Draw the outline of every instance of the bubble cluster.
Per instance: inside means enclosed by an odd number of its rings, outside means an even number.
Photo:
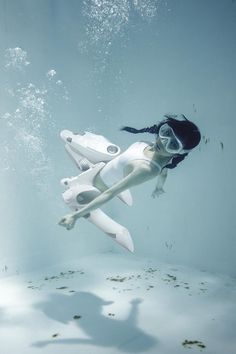
[[[6,62],[5,67],[8,68],[12,68],[16,69],[21,70],[25,67],[29,65],[30,63],[27,58],[27,52],[23,50],[23,49],[19,47],[14,47],[16,48],[10,48],[6,49],[5,54],[5,58]]]
[[[61,79],[58,79],[58,75],[56,70],[54,69],[50,69],[46,74],[47,79],[49,80],[48,89],[48,90],[52,95],[57,96],[61,98],[61,97],[67,101],[69,100],[69,93],[66,87],[63,83]]]
[[[49,80],[50,80],[57,74],[56,70],[52,69],[48,71],[46,75]]]
[[[31,82],[25,82],[28,67],[30,63],[27,52],[18,46],[14,48],[7,48],[4,54],[5,64],[5,68],[14,75],[18,75],[15,79],[15,85],[5,88],[6,101],[10,103],[11,110],[0,115],[0,126],[2,134],[2,138],[0,144],[0,153],[1,157],[0,164],[0,170],[7,172],[15,172],[31,176],[37,189],[41,192],[48,192],[50,188],[49,181],[53,172],[53,164],[48,154],[48,140],[46,137],[56,125],[51,114],[51,103],[63,99],[69,101],[69,93],[62,80],[58,78],[58,74],[56,70],[52,68],[46,72],[44,81],[39,84]]]
[[[48,90],[44,88],[42,89],[37,88],[33,83],[29,83],[26,87],[19,87],[16,92],[18,99],[18,108],[15,113],[18,119],[18,120],[23,118],[27,123],[34,131],[39,129],[43,121],[48,117],[49,113],[47,106],[47,96]]]
[[[4,138],[1,142],[1,154],[3,158],[1,162],[1,166],[3,170],[8,170],[15,171],[15,166],[19,164],[21,157],[24,162],[20,167],[21,171],[25,172],[33,177],[37,187],[44,190],[45,184],[44,180],[46,175],[51,169],[51,162],[45,151],[46,151],[46,143],[44,137],[43,129],[48,127],[50,121],[51,123],[50,114],[47,105],[47,90],[37,88],[34,84],[30,83],[25,86],[22,86],[18,83],[17,87],[14,91],[14,96],[17,108],[12,112],[7,112],[0,117],[2,129],[4,130]]]
[[[51,100],[60,99],[69,100],[69,94],[64,84],[58,77],[56,69],[51,69],[46,72],[44,82],[39,85],[32,82],[24,83],[18,81],[14,86],[5,89],[6,98],[11,104],[12,110],[4,113],[0,117],[0,124],[3,135],[0,146],[0,151],[1,157],[0,166],[3,171],[16,171],[32,176],[36,187],[41,191],[47,191],[50,187],[47,181],[51,175],[53,170],[53,165],[48,153],[48,140],[46,137],[55,126],[55,122],[52,117],[51,112]],[[28,64],[26,52],[18,47],[14,49],[10,48],[6,50],[7,63],[7,67],[12,70],[16,68],[20,69]],[[24,163],[21,164],[21,158]]]
[[[157,14],[158,8],[165,0],[83,0],[83,14],[87,19],[86,32],[91,44],[96,44],[109,46],[114,38],[118,34],[122,34],[125,27],[130,21],[132,11],[134,11],[140,15],[142,19],[147,20],[154,18]]]
[[[156,16],[159,4],[160,4],[160,0],[133,0],[133,3],[135,8],[142,18],[147,19],[151,19]]]
[[[29,172],[34,179],[36,183],[37,187],[40,187],[40,189],[45,189],[46,185],[44,179],[52,170],[52,167],[50,159],[46,154],[45,143],[41,136],[36,135],[35,133],[31,133],[23,128],[18,131],[18,137],[20,140],[22,145],[22,149],[27,157],[27,165],[31,167]]]
[[[161,6],[162,5],[167,6],[167,0],[83,0],[83,8],[82,12],[84,17],[85,39],[79,42],[78,45],[79,50],[83,53],[92,53],[95,59],[96,65],[93,72],[103,72],[106,69],[113,45],[115,39],[122,38],[122,46],[126,46],[129,39],[127,35],[128,31],[130,28],[134,29],[136,25],[135,19],[139,16],[144,21],[150,23],[157,15]]]
[[[86,27],[86,32],[89,38],[93,43],[102,42],[108,45],[112,38],[123,29],[124,25],[129,21],[130,4],[128,0],[84,0],[83,3],[84,7],[83,12],[84,14],[89,20]]]

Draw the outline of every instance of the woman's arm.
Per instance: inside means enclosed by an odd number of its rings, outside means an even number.
[[[123,191],[129,188],[144,182],[149,179],[153,178],[153,174],[148,164],[143,163],[136,164],[132,171],[125,177],[120,181],[105,191],[97,197],[86,206],[80,210],[74,213],[67,215],[60,220],[59,225],[66,227],[69,231],[74,226],[75,222],[78,218],[83,217],[90,213],[92,211],[98,208],[105,203]]]
[[[157,183],[155,188],[152,194],[153,199],[154,198],[158,196],[159,196],[165,192],[163,189],[164,184],[166,180],[167,176],[168,169],[167,168],[163,168],[163,169],[158,177]]]

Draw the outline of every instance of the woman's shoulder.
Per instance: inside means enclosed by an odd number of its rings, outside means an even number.
[[[155,145],[151,142],[149,141],[145,141],[141,140],[143,141],[137,141],[130,145],[130,147],[137,146],[143,146],[147,147],[145,146],[150,146],[150,147]]]

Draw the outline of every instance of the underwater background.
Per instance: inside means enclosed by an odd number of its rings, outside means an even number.
[[[236,236],[235,140],[236,124],[236,0],[0,0],[0,255],[0,354],[56,354],[119,354],[123,353],[164,354],[203,353],[208,354],[236,354]],[[148,134],[132,135],[119,129],[125,125],[137,128],[149,127],[161,121],[166,113],[182,113],[199,127],[202,134],[202,141],[177,168],[169,171],[163,194],[154,200],[151,195],[157,183],[154,179],[131,189],[134,204],[131,209],[116,198],[101,207],[107,214],[129,230],[134,242],[134,253],[129,252],[85,219],[79,219],[72,230],[68,231],[58,225],[59,220],[70,211],[61,199],[64,189],[60,183],[62,178],[76,176],[79,171],[66,152],[59,132],[65,129],[79,133],[86,131],[101,134],[124,150],[137,140],[153,141],[154,137]]]
[[[72,0],[68,1],[62,0],[0,0],[0,127],[1,131],[0,152],[0,211],[1,219],[0,248],[1,276],[12,275],[61,262],[99,253],[123,254],[127,259],[133,257],[85,220],[79,220],[75,228],[69,232],[56,224],[68,211],[61,198],[62,189],[59,179],[77,174],[76,167],[67,155],[59,135],[61,130],[68,129],[74,132],[90,131],[103,135],[124,149],[137,140],[149,140],[154,138],[146,134],[135,136],[118,130],[123,124],[140,128],[155,124],[168,112],[184,114],[198,125],[202,134],[201,144],[175,169],[170,171],[165,187],[166,193],[155,199],[150,196],[155,185],[153,180],[133,189],[134,205],[130,209],[118,200],[111,200],[104,208],[111,216],[128,228],[134,239],[136,256],[151,258],[165,262],[176,263],[236,277],[235,157],[236,107],[236,2],[232,0]]]

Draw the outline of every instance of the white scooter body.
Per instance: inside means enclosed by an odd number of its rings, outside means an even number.
[[[64,202],[74,211],[77,211],[83,208],[101,193],[98,189],[93,186],[93,180],[106,163],[120,154],[121,150],[118,146],[113,144],[108,140],[102,136],[87,132],[83,135],[75,134],[67,130],[65,130],[60,133],[62,139],[66,142],[65,148],[68,153],[82,173],[75,177],[62,179],[60,183],[68,189],[62,194]],[[121,245],[133,253],[134,247],[132,239],[127,229],[113,220],[100,209],[96,209],[84,217],[103,231]],[[128,205],[132,205],[132,197],[130,191],[126,190],[118,195],[121,200]]]
[[[86,157],[90,162],[94,164],[98,163],[102,161],[107,162],[119,155],[121,151],[118,145],[113,144],[107,139],[101,135],[98,135],[90,132],[86,132],[82,135],[78,134],[75,134],[68,130],[63,130],[60,135],[62,139],[66,142],[68,148],[78,155]]]

